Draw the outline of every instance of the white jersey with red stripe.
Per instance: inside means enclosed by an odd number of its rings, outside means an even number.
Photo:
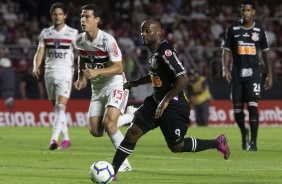
[[[78,35],[78,30],[65,25],[60,31],[55,30],[53,26],[43,29],[39,37],[39,47],[44,47],[45,49],[45,72],[59,72],[68,73],[72,75],[73,75],[74,68],[74,56],[73,49],[74,51],[73,43],[76,38]]]
[[[92,42],[87,39],[86,33],[80,33],[75,42],[75,47],[79,52],[80,57],[82,58],[85,63],[86,68],[97,69],[102,68],[106,68],[112,65],[113,61],[114,62],[122,61],[122,55],[118,45],[114,37],[111,35],[99,29],[97,37]],[[106,94],[112,89],[118,86],[122,89],[123,85],[126,81],[124,73],[119,75],[109,76],[105,76],[99,75],[91,80],[93,96],[98,96],[102,93]]]

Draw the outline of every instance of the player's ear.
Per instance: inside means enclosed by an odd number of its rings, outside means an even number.
[[[161,36],[162,31],[163,30],[159,29],[157,31],[157,36]]]
[[[97,17],[94,19],[96,24],[98,24],[100,20],[100,17]]]

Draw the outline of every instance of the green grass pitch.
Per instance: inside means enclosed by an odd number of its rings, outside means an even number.
[[[227,136],[231,154],[229,160],[224,160],[222,156],[214,149],[196,153],[171,153],[167,146],[159,129],[150,132],[139,141],[134,152],[129,158],[133,171],[118,174],[118,181],[111,183],[122,184],[195,184],[201,183],[206,184],[231,184],[247,183],[262,184],[282,183],[282,164],[281,127],[259,127],[258,147],[259,151],[255,152],[242,151],[241,146],[241,141],[238,127],[190,127],[186,136],[191,136],[203,139],[210,139],[215,138],[218,134],[223,133]],[[91,184],[88,173],[89,168],[93,162],[100,160],[111,162],[114,153],[114,149],[107,135],[101,138],[95,138],[90,135],[86,127],[73,127],[69,128],[72,145],[69,149],[52,151],[48,150],[52,128],[20,127],[0,127],[0,184]],[[123,127],[121,132],[125,132],[126,127]]]

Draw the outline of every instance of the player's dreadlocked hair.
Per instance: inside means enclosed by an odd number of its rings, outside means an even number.
[[[57,3],[52,4],[50,10],[51,17],[56,8],[59,8],[63,10],[64,14],[66,14],[66,8],[64,4],[60,2],[55,2]]]
[[[252,5],[252,8],[255,9],[256,7],[256,6],[253,0],[241,0],[240,5],[240,6],[245,5]]]
[[[93,10],[93,14],[95,18],[98,17],[103,18],[101,17],[102,15],[102,11],[100,7],[101,6],[99,6],[95,4],[86,4],[88,5],[84,5],[82,8],[82,10]]]

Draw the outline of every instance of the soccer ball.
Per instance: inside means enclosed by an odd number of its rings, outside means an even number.
[[[114,175],[114,170],[111,164],[105,161],[98,161],[94,163],[93,163],[90,168],[89,174],[91,179],[93,183],[100,184],[106,184],[110,183],[113,179]]]

